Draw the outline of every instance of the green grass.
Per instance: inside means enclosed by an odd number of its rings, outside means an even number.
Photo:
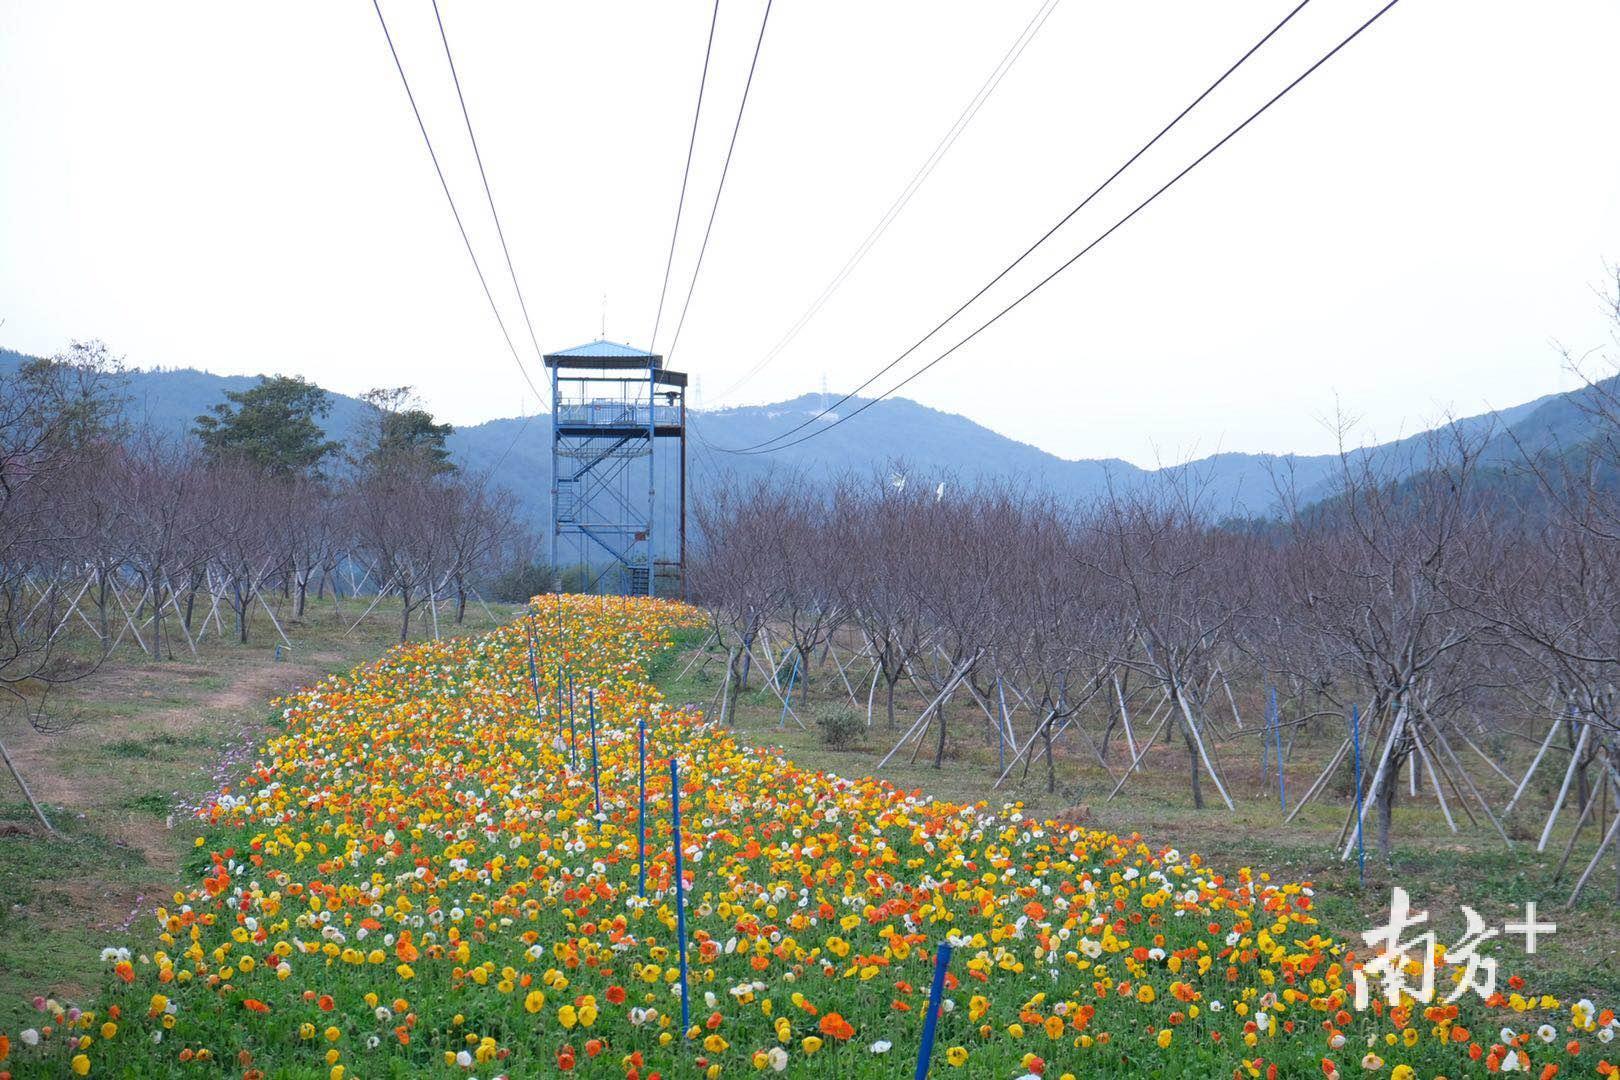
[[[1377,855],[1369,817],[1365,888],[1360,882],[1355,855],[1341,863],[1336,840],[1348,813],[1351,782],[1335,783],[1291,823],[1283,825],[1274,781],[1261,781],[1258,741],[1232,740],[1216,749],[1236,810],[1228,811],[1205,776],[1205,809],[1192,806],[1185,749],[1156,748],[1117,798],[1107,800],[1114,783],[1083,744],[1064,735],[1056,760],[1056,791],[1047,792],[1044,759],[994,789],[998,755],[985,739],[983,717],[965,696],[950,708],[952,732],[942,770],[933,768],[933,732],[913,764],[908,746],[879,771],[876,766],[927,702],[905,693],[897,707],[898,729],[887,727],[880,688],[873,726],[860,746],[839,751],[826,746],[812,719],[820,704],[850,701],[832,666],[813,668],[809,701],[796,696],[795,709],[811,730],[781,724],[782,702],[754,676],[752,689],[736,698],[730,724],[740,739],[753,745],[778,747],[802,766],[849,776],[879,775],[903,788],[958,802],[1021,802],[1033,814],[1054,815],[1084,804],[1094,826],[1200,855],[1227,872],[1247,867],[1315,885],[1318,916],[1333,935],[1360,945],[1360,934],[1387,919],[1391,886],[1405,887],[1416,910],[1428,909],[1440,940],[1453,944],[1464,935],[1463,903],[1474,907],[1491,927],[1522,918],[1525,901],[1536,901],[1542,918],[1558,923],[1558,933],[1542,940],[1535,956],[1525,956],[1519,937],[1493,943],[1503,974],[1521,973],[1537,991],[1610,1003],[1620,1001],[1620,919],[1615,911],[1616,873],[1611,863],[1596,874],[1576,910],[1563,905],[1595,845],[1595,830],[1590,822],[1561,882],[1552,878],[1576,815],[1566,810],[1545,853],[1533,849],[1562,772],[1543,768],[1510,825],[1512,852],[1483,818],[1475,829],[1453,804],[1460,832],[1450,833],[1430,791],[1411,800],[1403,783],[1395,811],[1390,862]],[[714,714],[726,652],[710,646],[711,662],[678,676],[706,635],[698,633],[654,672],[660,688],[673,705],[696,704]],[[1286,773],[1290,800],[1305,792],[1343,736],[1320,724],[1297,739]],[[1535,746],[1503,735],[1489,749],[1511,776],[1521,774]],[[1473,778],[1498,810],[1510,788],[1467,750]],[[1109,760],[1117,777],[1129,760],[1123,738],[1116,733]]]
[[[364,608],[346,604],[343,617],[313,601],[304,621],[281,620],[296,645],[289,658],[275,662],[276,633],[262,615],[253,626],[250,644],[205,638],[195,660],[176,634],[174,660],[142,655],[130,640],[90,679],[61,688],[52,695],[53,709],[76,722],[65,734],[42,737],[17,724],[0,731],[38,796],[51,800],[45,811],[63,836],[52,839],[39,830],[4,769],[0,769],[0,1031],[14,1031],[39,1021],[30,1001],[37,993],[79,1000],[99,987],[104,971],[99,949],[117,940],[135,908],[145,913],[171,893],[195,853],[176,798],[191,802],[213,790],[215,767],[227,745],[261,741],[271,728],[270,696],[375,658],[398,641],[397,605],[384,601],[367,621],[350,630]],[[478,633],[495,625],[473,604],[463,627],[440,623],[443,634]],[[516,613],[512,605],[491,605],[499,622]],[[417,623],[413,638],[428,633],[428,623]]]

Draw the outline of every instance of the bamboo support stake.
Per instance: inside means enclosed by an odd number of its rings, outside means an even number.
[[[1544,827],[1536,850],[1540,852],[1544,850],[1566,798],[1573,780],[1581,765],[1581,760],[1591,729],[1591,725],[1583,724],[1581,734],[1577,741],[1567,770]]]
[[[1551,723],[1547,735],[1519,783],[1513,795],[1504,809],[1502,817],[1510,816],[1514,807],[1526,789],[1530,780],[1556,735],[1562,719],[1558,718]]]

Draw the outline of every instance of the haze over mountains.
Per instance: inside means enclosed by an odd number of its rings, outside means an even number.
[[[899,462],[915,474],[1011,479],[1077,502],[1149,481],[1156,472],[1119,459],[1068,460],[992,431],[964,417],[935,410],[901,397],[880,401],[853,422],[833,426],[814,439],[769,455],[724,454],[724,449],[746,447],[788,430],[821,410],[822,395],[808,394],[780,403],[693,412],[689,468],[694,487],[723,472],[747,479],[771,469],[798,469],[812,476],[879,472]],[[1219,453],[1169,467],[1193,469],[1204,488],[1206,509],[1214,517],[1262,515],[1275,503],[1274,470],[1291,470],[1299,491],[1309,500],[1325,496],[1336,460],[1335,456]],[[550,478],[549,426],[543,413],[530,419],[499,419],[457,429],[448,444],[457,463],[473,472],[497,467],[532,521],[545,518]],[[1464,431],[1489,438],[1484,458],[1504,462],[1518,456],[1520,446],[1536,449],[1577,445],[1587,437],[1589,415],[1581,400],[1591,389],[1548,395],[1511,408],[1458,421]],[[256,376],[222,376],[192,369],[131,371],[128,382],[129,417],[180,434],[230,390],[243,390],[257,383]],[[1356,450],[1404,471],[1422,467],[1422,432],[1403,439]],[[356,426],[366,406],[356,398],[333,392],[325,425],[329,437],[341,440]],[[0,376],[15,368],[23,354],[0,348]],[[847,412],[860,404],[857,398],[843,406]]]

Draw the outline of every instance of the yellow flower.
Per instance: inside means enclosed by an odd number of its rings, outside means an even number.
[[[1166,1028],[1159,1032],[1156,1040],[1159,1047],[1166,1049],[1171,1045],[1173,1034],[1172,1029]]]
[[[558,1009],[557,1016],[559,1023],[566,1029],[572,1029],[578,1021],[578,1015],[574,1006],[570,1004],[565,1004]]]
[[[79,1076],[85,1076],[89,1074],[91,1065],[89,1059],[86,1055],[81,1053],[73,1057],[70,1063],[70,1067],[75,1074]]]
[[[946,1059],[949,1064],[954,1067],[960,1067],[966,1064],[969,1058],[969,1054],[966,1048],[959,1045],[950,1047],[946,1052]]]
[[[801,1044],[804,1053],[808,1055],[813,1055],[823,1047],[823,1040],[817,1036],[812,1035],[804,1038]]]

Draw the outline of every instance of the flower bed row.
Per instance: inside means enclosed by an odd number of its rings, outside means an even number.
[[[188,884],[108,952],[108,987],[93,1006],[41,1000],[39,1025],[0,1037],[0,1080],[32,1075],[459,1076],[724,1076],[764,1071],[851,1077],[909,1075],[918,1051],[938,944],[953,943],[933,1062],[935,1075],[1458,1076],[1501,1070],[1541,1076],[1614,1073],[1602,1055],[1617,1026],[1611,1012],[1532,995],[1516,981],[1490,1001],[1353,1008],[1352,956],[1317,928],[1309,884],[1275,882],[1246,868],[1227,874],[1139,838],[1026,819],[1017,809],[939,803],[882,783],[806,772],[774,753],[745,748],[693,711],[664,709],[644,666],[696,612],[671,602],[547,597],[526,618],[481,639],[413,645],[277,703],[284,727],[240,781],[205,807]],[[682,1030],[669,757],[680,763],[691,1025]]]

